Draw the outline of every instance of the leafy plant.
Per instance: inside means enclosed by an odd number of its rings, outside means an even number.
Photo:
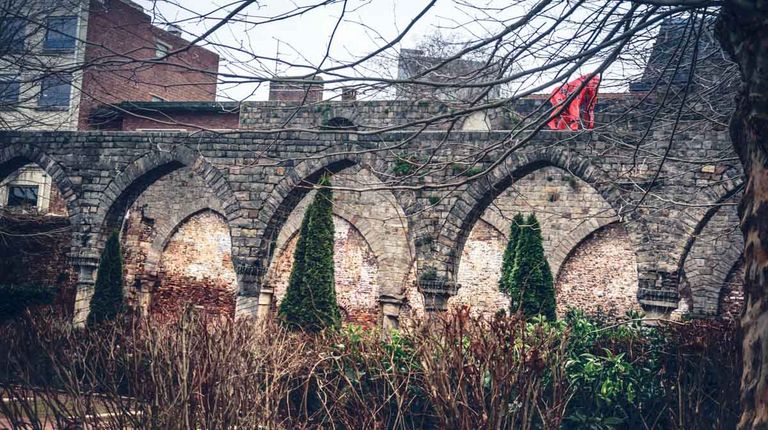
[[[317,192],[312,202],[307,209],[301,226],[292,269],[286,294],[279,308],[279,315],[282,321],[290,327],[312,332],[319,331],[327,327],[338,326],[340,322],[340,311],[336,300],[334,270],[334,229],[332,215],[332,193],[330,179],[324,175],[318,183],[321,187]]]
[[[511,276],[514,266],[517,247],[521,228],[524,224],[525,220],[522,214],[518,213],[513,218],[510,230],[508,242],[503,255],[501,273],[499,281],[499,290],[504,293],[511,294],[513,289]]]
[[[543,243],[540,224],[533,213],[526,220],[525,224],[521,226],[515,251],[513,269],[509,276],[509,293],[511,297],[511,313],[522,311],[525,316],[543,315],[550,320],[556,319],[556,304],[553,278],[547,261],[544,255]]]

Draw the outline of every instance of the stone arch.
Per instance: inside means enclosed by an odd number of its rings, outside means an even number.
[[[519,179],[544,167],[553,166],[566,171],[585,182],[594,189],[611,207],[620,221],[626,215],[624,209],[626,203],[619,190],[610,180],[607,174],[591,164],[588,160],[577,154],[559,149],[550,149],[521,154],[513,154],[499,166],[485,176],[468,185],[467,190],[461,193],[449,211],[439,234],[438,245],[442,250],[438,253],[443,262],[436,262],[442,266],[437,268],[452,282],[456,279],[463,248],[473,226],[491,204],[502,192]],[[636,248],[648,234],[641,224],[639,229],[633,229],[631,237]]]
[[[368,324],[380,321],[381,280],[382,275],[378,257],[373,250],[371,241],[348,219],[334,211],[333,215],[335,228],[334,248],[338,251],[338,245],[352,253],[334,252],[336,292],[340,307],[347,310],[342,314],[349,317],[356,315],[350,320],[359,323]],[[269,278],[268,285],[276,299],[284,297],[292,264],[293,253],[286,253],[296,246],[299,231],[300,223],[292,222],[294,217],[301,221],[306,204],[288,221],[281,235],[281,242],[268,270]],[[357,281],[351,285],[345,282],[351,280]],[[343,242],[339,243],[339,233]]]
[[[234,270],[231,251],[231,236],[226,218],[221,212],[207,208],[189,214],[166,236],[161,236],[154,242],[163,244],[157,265],[158,277],[151,287],[142,290],[141,309],[163,318],[177,318],[184,302],[198,307],[205,314],[228,318],[234,316],[237,290],[237,275]]]
[[[148,153],[137,159],[123,169],[105,188],[94,216],[94,225],[98,226],[96,247],[100,247],[100,242],[105,236],[110,226],[114,227],[117,218],[121,217],[130,206],[147,187],[165,175],[183,167],[187,167],[202,178],[216,196],[221,200],[225,217],[230,223],[241,216],[239,203],[226,179],[219,170],[208,162],[205,158],[188,148],[179,146],[169,151],[155,151]]]
[[[65,170],[59,163],[38,148],[30,144],[11,144],[0,149],[0,181],[11,174],[19,168],[31,162],[37,165],[49,175],[61,194],[66,203],[70,224],[76,228],[79,224],[75,221],[79,218],[78,201],[78,197],[74,187]]]
[[[264,204],[264,208],[276,208],[267,213],[259,213],[259,219],[266,219],[267,228],[261,246],[261,266],[263,270],[261,282],[267,295],[260,302],[261,312],[267,312],[267,304],[271,302],[271,288],[269,284],[268,272],[277,250],[284,247],[291,233],[299,229],[303,212],[302,205],[308,205],[312,185],[325,172],[338,173],[332,185],[342,189],[334,191],[335,197],[342,196],[349,207],[342,204],[334,204],[334,213],[349,222],[364,238],[378,262],[378,281],[379,301],[385,316],[384,324],[396,323],[414,257],[414,251],[408,237],[409,225],[405,214],[394,193],[387,190],[351,191],[367,184],[384,183],[375,172],[383,170],[374,157],[364,157],[353,159],[340,156],[297,166],[298,175],[289,175],[274,189],[282,191],[273,195],[282,196],[282,201]]]
[[[324,173],[333,174],[356,165],[364,167],[369,167],[372,172],[380,172],[386,170],[382,161],[377,158],[370,152],[364,155],[337,154],[315,159],[305,160],[286,172],[285,176],[277,183],[263,204],[257,216],[258,221],[263,224],[262,233],[256,238],[255,242],[258,252],[257,270],[262,277],[265,273],[274,254],[274,246],[285,223],[294,209],[311,190]],[[382,183],[386,181],[376,173],[372,173],[376,179]],[[404,213],[396,198],[398,212]]]
[[[0,147],[0,183],[24,166],[31,164],[42,170],[50,180],[50,192],[57,193],[66,209],[66,216],[56,217],[46,217],[28,222],[22,219],[13,221],[5,229],[19,228],[30,235],[19,238],[4,248],[12,254],[0,257],[8,266],[0,268],[4,282],[37,283],[57,286],[60,291],[54,302],[64,315],[73,315],[76,307],[77,285],[82,262],[78,258],[80,222],[79,196],[64,167],[50,156],[33,144],[13,143]],[[13,257],[25,252],[34,252],[48,268],[53,270],[42,270],[36,265],[22,264]]]
[[[743,237],[739,228],[739,218],[736,204],[742,189],[739,185],[719,198],[713,206],[708,209],[688,237],[681,253],[677,269],[681,300],[680,301],[679,312],[689,312],[695,315],[710,316],[717,315],[719,311],[719,303],[723,288],[742,259],[744,246]]]
[[[83,232],[83,255],[81,259],[88,263],[81,266],[76,304],[75,323],[84,322],[87,317],[96,269],[101,249],[110,230],[119,227],[126,212],[148,187],[167,175],[184,167],[188,168],[206,184],[214,195],[220,200],[225,218],[230,225],[241,219],[240,206],[228,182],[221,172],[196,152],[183,146],[178,146],[168,151],[155,151],[149,152],[134,160],[119,172],[106,186],[100,196],[100,200],[93,215],[89,219],[88,225],[91,230]]]

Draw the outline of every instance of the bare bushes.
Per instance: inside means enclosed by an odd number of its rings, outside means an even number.
[[[725,429],[732,416],[728,394],[738,383],[719,360],[732,358],[708,347],[730,343],[726,335],[714,343],[709,327],[650,329],[637,325],[601,326],[577,316],[555,323],[524,321],[514,318],[474,319],[465,308],[382,339],[380,332],[350,326],[313,335],[291,332],[272,321],[213,321],[189,312],[171,324],[155,324],[150,321],[108,323],[80,330],[52,317],[40,316],[3,327],[0,333],[0,427],[25,428],[64,428],[79,424],[105,429],[354,428],[485,428],[510,429],[607,428],[703,428],[694,411],[706,411],[708,423]]]

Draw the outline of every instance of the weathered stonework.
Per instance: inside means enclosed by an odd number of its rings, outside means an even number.
[[[413,304],[422,299],[426,310],[444,309],[452,295],[460,294],[462,262],[471,233],[482,218],[504,235],[512,209],[527,201],[544,221],[548,258],[559,268],[585,236],[615,220],[622,224],[637,262],[637,302],[648,311],[667,313],[677,308],[694,271],[684,266],[700,258],[720,260],[722,253],[699,253],[695,238],[713,217],[710,211],[738,192],[742,174],[725,131],[713,125],[686,119],[670,141],[669,128],[660,126],[638,145],[631,140],[646,129],[628,119],[606,128],[586,133],[543,131],[507,155],[505,151],[526,135],[510,140],[508,131],[462,132],[426,131],[416,136],[408,131],[375,134],[335,132],[241,132],[214,134],[96,132],[78,133],[0,133],[0,173],[8,175],[20,161],[37,163],[51,177],[66,204],[72,231],[70,258],[78,273],[77,319],[85,318],[101,249],[108,232],[122,227],[127,212],[129,220],[146,203],[144,217],[156,220],[146,238],[152,245],[144,246],[140,280],[142,291],[157,271],[170,234],[191,215],[206,208],[216,211],[226,220],[231,239],[231,256],[237,279],[238,315],[251,314],[270,307],[272,283],[267,270],[276,253],[295,230],[295,212],[321,174],[343,172],[358,182],[348,188],[339,174],[337,214],[358,230],[378,262],[378,310],[394,322],[400,310],[418,312]],[[720,294],[721,285],[689,290],[707,304]],[[309,125],[321,124],[324,115],[305,113]],[[399,122],[383,114],[382,127]],[[662,168],[658,166],[671,141],[672,146]],[[257,117],[269,117],[266,105],[261,106]],[[421,298],[412,300],[414,283]],[[715,260],[697,267],[716,267]],[[429,166],[419,166],[429,156]],[[440,108],[423,106],[425,112]]]

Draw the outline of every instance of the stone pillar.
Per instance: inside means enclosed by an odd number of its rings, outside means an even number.
[[[257,315],[258,318],[261,319],[268,317],[271,311],[272,302],[274,298],[274,290],[270,287],[263,285],[260,291],[259,296]]]
[[[236,301],[235,314],[235,318],[254,318],[258,316],[260,297],[259,279],[260,272],[259,267],[256,263],[246,260],[241,260],[236,262],[235,267],[238,283],[238,292]]]
[[[381,307],[382,321],[382,327],[385,332],[390,330],[399,329],[399,317],[400,311],[403,301],[403,296],[380,295],[379,302]]]
[[[447,310],[447,302],[450,297],[456,294],[459,285],[449,281],[437,280],[419,280],[419,289],[424,296],[425,310],[428,312],[441,312]]]
[[[73,316],[73,323],[79,327],[85,324],[90,311],[90,302],[94,292],[95,281],[99,260],[97,251],[93,250],[82,250],[71,257],[73,266],[77,271],[77,286]]]

